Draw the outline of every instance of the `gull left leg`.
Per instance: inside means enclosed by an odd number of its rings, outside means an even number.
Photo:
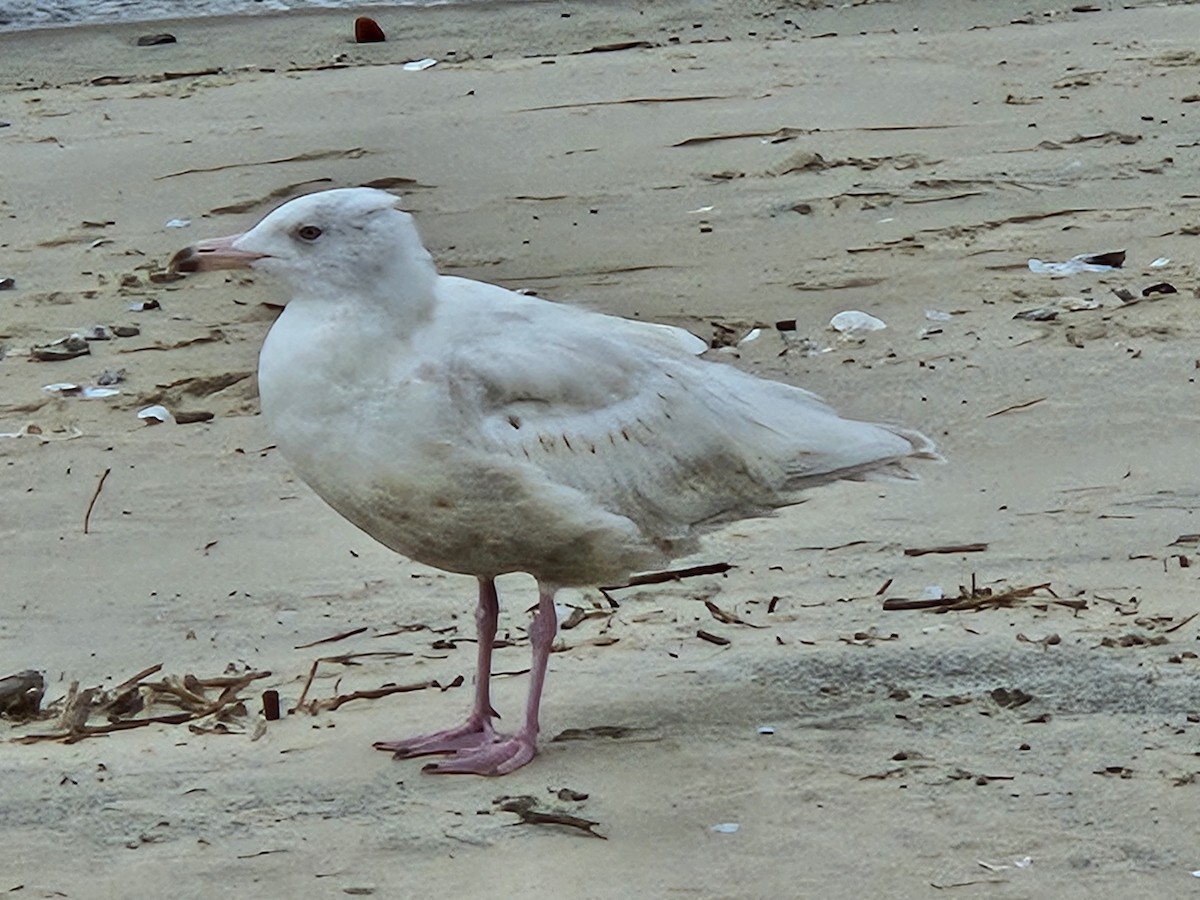
[[[552,645],[557,632],[557,620],[553,601],[555,590],[539,584],[539,604],[530,628],[532,651],[531,677],[523,725],[511,735],[494,734],[491,741],[460,749],[447,759],[426,765],[423,770],[435,774],[472,774],[492,776],[504,775],[528,763],[536,753],[536,743],[539,730],[539,710],[547,667]]]

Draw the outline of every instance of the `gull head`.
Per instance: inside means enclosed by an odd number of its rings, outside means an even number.
[[[353,289],[385,279],[398,268],[415,265],[420,268],[433,265],[420,241],[410,215],[398,209],[399,197],[373,188],[350,188],[325,191],[297,198],[278,207],[247,232],[203,241],[177,252],[170,263],[171,271],[187,273],[221,269],[248,268],[283,277],[298,295],[334,288]]]

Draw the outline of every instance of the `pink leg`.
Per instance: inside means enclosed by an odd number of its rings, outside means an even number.
[[[549,656],[557,628],[557,620],[553,600],[555,590],[539,584],[539,604],[530,628],[532,651],[531,677],[524,722],[521,728],[511,735],[493,735],[489,742],[483,742],[459,750],[447,760],[426,765],[423,770],[437,774],[474,774],[495,776],[509,773],[529,762],[536,753],[536,744],[539,727],[539,710]]]
[[[491,743],[496,738],[490,719],[498,716],[492,708],[490,698],[490,683],[493,647],[497,628],[499,607],[497,591],[493,580],[480,578],[479,583],[479,599],[475,615],[478,641],[475,697],[472,712],[464,724],[455,728],[401,740],[375,742],[374,748],[394,753],[397,760],[433,754],[447,753]]]

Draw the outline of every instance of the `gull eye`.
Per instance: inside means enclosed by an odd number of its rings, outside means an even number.
[[[319,227],[312,225],[305,225],[298,228],[295,233],[297,237],[304,241],[311,242],[316,240],[322,235],[322,231]]]

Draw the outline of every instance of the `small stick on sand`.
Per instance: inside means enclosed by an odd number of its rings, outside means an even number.
[[[90,517],[99,495],[112,468],[106,468],[99,479],[94,492],[89,502],[85,513],[83,527],[83,533],[88,535]]]

